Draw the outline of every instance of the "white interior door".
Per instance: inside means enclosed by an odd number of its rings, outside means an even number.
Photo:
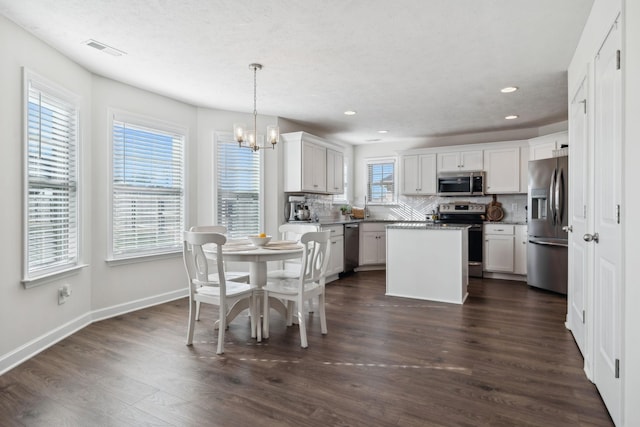
[[[568,305],[567,326],[572,332],[575,340],[585,360],[585,370],[588,376],[592,379],[591,366],[591,355],[587,341],[587,323],[592,325],[593,317],[587,307],[587,291],[590,287],[587,282],[591,276],[588,270],[594,264],[588,260],[593,256],[593,246],[584,241],[583,237],[591,228],[586,219],[592,218],[589,195],[593,188],[590,178],[594,174],[589,174],[590,161],[588,128],[589,124],[587,106],[591,104],[588,98],[587,77],[585,76],[570,105],[569,114],[570,131],[569,136],[569,168],[570,180],[569,203],[569,223],[568,243],[569,247],[568,296]]]
[[[621,310],[621,228],[619,215],[621,199],[621,109],[622,105],[621,86],[620,54],[621,40],[619,21],[612,28],[595,60],[595,135],[594,156],[595,160],[594,223],[594,233],[598,233],[599,238],[594,244],[594,381],[615,423],[619,425],[621,420],[621,380],[619,376],[619,366],[621,351]]]

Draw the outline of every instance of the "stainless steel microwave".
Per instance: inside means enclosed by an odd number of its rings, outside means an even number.
[[[485,171],[473,171],[461,172],[442,172],[437,174],[437,192],[438,196],[483,196],[485,193]]]

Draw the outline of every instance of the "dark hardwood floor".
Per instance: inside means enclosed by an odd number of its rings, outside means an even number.
[[[520,282],[472,279],[469,298],[463,306],[384,296],[385,272],[360,272],[327,285],[328,336],[321,336],[318,315],[312,315],[309,324],[309,349],[300,349],[297,325],[287,329],[282,318],[272,310],[271,338],[260,344],[249,337],[249,319],[243,314],[229,326],[224,355],[216,356],[216,337],[211,324],[215,308],[205,306],[191,347],[186,347],[187,299],[164,304],[91,325],[0,377],[0,426],[484,426],[608,426],[613,425],[594,385],[584,376],[582,359],[570,333],[564,326],[567,299],[556,294],[535,290]]]

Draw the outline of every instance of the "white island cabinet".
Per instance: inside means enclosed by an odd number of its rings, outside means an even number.
[[[468,276],[468,227],[442,226],[428,224],[398,223],[387,226],[387,260],[386,295],[460,304],[464,302],[467,296]]]

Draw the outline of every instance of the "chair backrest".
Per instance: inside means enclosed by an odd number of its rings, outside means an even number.
[[[195,287],[205,285],[216,286],[220,286],[223,293],[226,289],[226,285],[223,264],[222,247],[227,239],[223,234],[212,232],[205,232],[185,231],[183,242],[183,258],[189,281],[191,291]],[[202,245],[209,244],[215,245],[215,254],[216,262],[212,263],[213,268],[217,269],[218,279],[216,282],[209,282],[210,266]]]
[[[319,224],[305,223],[286,223],[279,226],[279,230],[282,240],[287,240],[299,242],[303,234],[310,232],[315,232],[320,230]],[[282,261],[282,268],[288,271],[297,272],[300,268],[300,259],[290,259]]]
[[[226,236],[227,230],[226,226],[220,225],[203,225],[199,226],[192,226],[189,231],[200,232],[212,232],[214,233],[225,234]]]
[[[324,286],[325,276],[330,254],[330,231],[309,232],[302,235],[300,242],[304,247],[300,276],[300,282],[303,287],[306,283],[318,281]]]
[[[280,225],[279,230],[282,240],[294,240],[299,242],[302,235],[309,232],[319,231],[319,225],[317,224],[307,223],[303,224],[297,223],[287,223]]]

